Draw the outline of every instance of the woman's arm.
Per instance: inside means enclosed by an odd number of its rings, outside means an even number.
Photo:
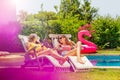
[[[27,42],[29,43],[26,43],[26,48],[28,53],[34,53],[37,46],[32,46],[31,43]]]

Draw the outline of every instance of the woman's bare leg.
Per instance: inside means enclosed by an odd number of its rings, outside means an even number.
[[[38,54],[50,55],[51,56],[58,60],[61,65],[66,61],[66,59],[60,55],[55,51],[51,49],[47,49],[47,50],[39,52]]]
[[[81,50],[81,42],[79,42],[81,41],[77,42],[77,59],[79,63],[84,64],[84,62],[82,60],[80,56],[81,52],[80,54]]]
[[[75,49],[77,48],[73,49],[67,52],[69,53],[65,54],[66,58],[68,56],[75,56],[76,54],[76,50],[78,49]]]
[[[77,56],[77,61],[81,63],[81,64],[85,64],[84,63],[81,58],[80,52],[81,48],[81,42],[80,41],[78,42],[77,43],[76,47],[78,47],[74,49],[69,51],[65,56],[65,57],[72,56]]]

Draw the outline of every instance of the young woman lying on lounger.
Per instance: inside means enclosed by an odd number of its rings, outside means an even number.
[[[73,42],[68,40],[66,36],[62,35],[64,36],[59,37],[58,42],[60,43],[57,48],[59,53],[63,56],[65,57],[72,56],[76,55],[77,57],[78,63],[79,61],[82,65],[83,64],[86,62],[82,61],[80,54],[81,46],[81,42],[79,41],[78,40],[77,44],[73,43]]]
[[[57,53],[58,52],[49,48],[44,47],[46,46],[41,46],[43,45],[39,42],[40,43],[36,43],[38,39],[38,36],[35,34],[30,34],[28,38],[27,49],[27,50],[32,50],[29,52],[31,53],[35,53],[33,52],[35,51],[30,49],[33,49],[35,46],[35,50],[37,54],[37,56],[42,55],[49,55],[57,59],[61,65],[66,61],[66,58],[63,57]]]

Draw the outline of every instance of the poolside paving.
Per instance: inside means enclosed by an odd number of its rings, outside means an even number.
[[[10,55],[0,56],[0,80],[102,80],[100,79],[105,80],[120,80],[120,67],[119,69],[115,68],[117,69],[100,68],[98,68],[98,67],[94,69],[90,72],[77,72],[79,73],[71,72],[50,72],[40,71],[37,69],[27,69],[29,68],[25,69],[21,68],[20,65],[23,64],[24,58],[22,53],[22,55],[20,54],[12,54]]]
[[[70,73],[66,72],[50,72],[40,71],[37,69],[32,70],[30,69],[25,69],[21,68],[20,64],[21,65],[22,65],[24,60],[24,59],[23,55],[19,54],[12,54],[10,55],[0,56],[0,80],[77,80],[75,79],[80,80],[86,80],[88,79],[88,75],[87,74],[89,73],[78,73],[80,74],[73,72],[68,72]]]
[[[0,69],[1,67],[5,67],[10,66],[8,67],[21,66],[19,65],[23,64],[24,60],[24,56],[19,54],[12,54],[8,55],[0,56]]]

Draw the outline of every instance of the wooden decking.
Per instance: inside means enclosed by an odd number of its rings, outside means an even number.
[[[24,53],[11,53],[7,55],[4,55],[0,56],[0,68],[5,68],[12,67],[16,67],[16,68],[21,66],[23,64],[24,60],[24,55],[23,57]]]

